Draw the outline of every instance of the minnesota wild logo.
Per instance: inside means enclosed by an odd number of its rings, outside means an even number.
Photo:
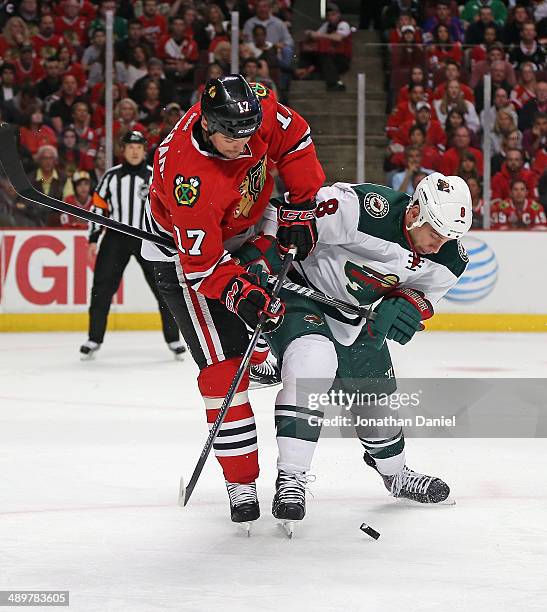
[[[182,175],[176,175],[174,182],[174,188],[173,193],[178,207],[179,206],[186,206],[193,207],[193,206],[199,198],[201,181],[199,177],[195,176],[187,179]]]
[[[304,320],[309,323],[313,325],[320,326],[324,324],[324,321],[318,315],[312,314],[308,314],[304,316]]]
[[[399,277],[394,274],[383,274],[363,265],[359,265],[348,260],[343,268],[348,281],[346,285],[346,290],[362,304],[368,304],[373,302],[386,293],[394,289],[399,284]]]

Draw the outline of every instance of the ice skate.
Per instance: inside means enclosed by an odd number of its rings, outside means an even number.
[[[280,470],[276,482],[276,492],[273,499],[272,506],[272,513],[275,518],[279,520],[288,537],[293,538],[295,522],[300,521],[304,518],[306,511],[306,503],[305,496],[307,483],[315,480],[315,476],[307,475],[303,472],[289,473]]]
[[[80,361],[86,361],[94,359],[96,353],[100,348],[100,344],[90,340],[88,340],[83,344],[81,345],[80,350]]]
[[[184,355],[186,351],[186,348],[180,340],[168,343],[168,348],[174,355],[175,360],[180,361],[184,361]]]
[[[276,362],[272,358],[268,358],[263,362],[255,365],[251,365],[249,372],[250,389],[258,389],[277,385],[281,383],[281,377],[279,369]]]
[[[421,504],[454,505],[455,501],[449,497],[450,489],[448,485],[439,478],[422,474],[414,471],[405,465],[396,475],[384,475],[378,472],[382,478],[385,486],[393,497]],[[378,471],[375,460],[369,453],[365,452],[364,459],[366,464]]]
[[[226,485],[229,497],[230,503],[231,520],[241,526],[246,532],[249,537],[251,534],[252,526],[253,522],[259,518],[260,512],[256,489],[256,483],[254,482],[248,484],[230,483],[226,480]]]

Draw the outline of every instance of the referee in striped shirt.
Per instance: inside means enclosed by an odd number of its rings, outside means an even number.
[[[103,342],[112,298],[118,289],[124,272],[132,255],[136,258],[142,269],[146,280],[157,300],[162,321],[163,333],[166,343],[177,359],[182,358],[185,348],[179,338],[178,327],[166,304],[156,288],[152,263],[144,260],[140,254],[142,240],[107,228],[97,254],[97,244],[102,228],[93,222],[90,227],[89,246],[89,255],[92,259],[96,257],[89,315],[89,339],[80,347],[81,359],[86,360],[92,358]],[[122,138],[124,162],[106,171],[93,196],[93,204],[96,212],[137,228],[144,229],[144,211],[149,189],[152,168],[146,164],[145,155],[146,139],[140,131],[129,131]]]

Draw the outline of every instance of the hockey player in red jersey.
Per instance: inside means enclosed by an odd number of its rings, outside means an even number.
[[[277,243],[265,237],[255,242],[257,251],[278,248],[283,255],[294,244],[298,249],[296,259],[304,259],[314,247],[317,239],[315,220],[315,196],[325,177],[316,155],[307,123],[298,113],[278,103],[273,93],[261,84],[249,85],[241,75],[230,75],[207,82],[200,102],[189,109],[155,152],[147,229],[159,235],[174,237],[179,253],[150,244],[143,246],[143,257],[154,260],[158,286],[174,315],[200,371],[198,385],[205,404],[208,423],[214,421],[248,344],[248,328],[254,328],[261,313],[266,313],[273,327],[285,307],[232,257],[230,252],[254,235],[253,226],[261,219],[271,196],[273,181],[267,170],[268,161],[275,163],[289,194],[277,211],[278,222]],[[231,516],[234,523],[258,519],[259,511],[255,481],[259,472],[255,421],[247,393],[249,381],[245,375],[213,447],[222,467],[230,500]]]

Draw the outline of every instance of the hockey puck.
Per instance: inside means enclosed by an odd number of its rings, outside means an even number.
[[[365,523],[362,523],[360,527],[361,530],[371,537],[376,540],[378,540],[380,536],[380,533]]]

